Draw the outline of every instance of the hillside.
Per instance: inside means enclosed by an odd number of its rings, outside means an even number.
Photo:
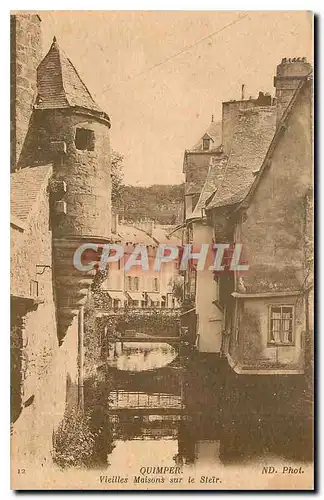
[[[183,218],[184,184],[179,184],[175,185],[154,185],[146,187],[129,185],[123,186],[121,207],[119,211],[120,216],[127,220],[131,220],[136,221],[148,217],[154,219],[161,224],[176,224],[182,222]]]

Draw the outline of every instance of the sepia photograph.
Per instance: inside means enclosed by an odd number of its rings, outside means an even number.
[[[309,11],[71,11],[11,11],[10,16],[10,402],[11,490],[191,491],[314,490],[314,14]]]

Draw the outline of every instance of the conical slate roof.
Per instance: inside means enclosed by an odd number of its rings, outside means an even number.
[[[108,119],[108,116],[101,110],[92,97],[88,89],[81,79],[77,71],[71,62],[65,54],[59,47],[55,37],[54,38],[50,50],[39,65],[37,71],[37,96],[35,106],[36,109],[57,109],[73,107],[78,107],[98,113],[102,114],[104,118]]]

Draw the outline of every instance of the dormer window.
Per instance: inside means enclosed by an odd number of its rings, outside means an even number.
[[[210,138],[203,138],[203,150],[205,151],[210,149]]]
[[[94,151],[95,145],[95,135],[93,130],[86,129],[82,128],[77,128],[76,130],[75,141],[75,145],[78,150],[83,150]]]
[[[214,142],[211,136],[207,133],[206,132],[202,138],[202,147],[203,151],[209,151],[211,148],[211,142]]]

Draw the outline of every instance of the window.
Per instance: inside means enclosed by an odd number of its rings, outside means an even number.
[[[153,278],[153,290],[154,292],[158,292],[159,290],[159,285],[158,278]]]
[[[131,291],[132,289],[132,278],[131,276],[127,276],[127,290]]]
[[[39,293],[39,285],[38,281],[35,280],[31,280],[30,283],[30,295],[33,297],[38,297]]]
[[[292,345],[294,341],[293,336],[293,330],[294,308],[293,306],[283,306],[271,306],[269,312],[269,338],[268,342],[272,345]]]
[[[127,281],[126,286],[128,291],[139,291],[139,277],[127,276]]]
[[[203,150],[209,150],[210,148],[210,139],[208,138],[204,138],[203,141]]]
[[[76,130],[75,141],[76,148],[79,150],[85,150],[92,151],[94,150],[95,142],[95,138],[94,131],[86,129],[81,128],[77,128]]]

